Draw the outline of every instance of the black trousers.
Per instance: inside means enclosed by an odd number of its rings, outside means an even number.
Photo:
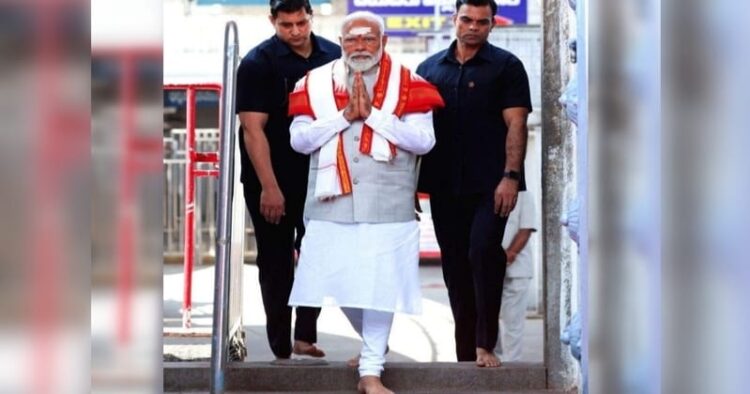
[[[299,250],[305,229],[303,220],[304,194],[284,193],[286,214],[278,225],[267,222],[260,212],[260,191],[244,186],[244,193],[246,204],[253,222],[258,252],[256,262],[259,272],[259,279],[263,303],[266,316],[266,330],[270,348],[277,358],[290,358],[292,351],[291,338],[291,324],[292,308],[287,306],[294,278],[294,250]],[[294,339],[312,343],[317,343],[317,320],[321,308],[297,307],[296,312]]]
[[[455,324],[456,353],[458,361],[476,361],[476,348],[480,347],[492,352],[497,342],[500,306],[507,258],[501,244],[507,219],[493,213],[494,199],[492,191],[486,193],[458,196],[450,194],[431,194],[430,198],[432,218],[437,240],[440,247],[444,280],[446,284]]]

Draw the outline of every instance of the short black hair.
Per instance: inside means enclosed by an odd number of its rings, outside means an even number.
[[[460,7],[465,4],[467,5],[476,6],[480,7],[489,5],[491,9],[492,16],[495,16],[497,11],[497,3],[493,0],[456,0],[455,6],[456,8],[456,14]]]
[[[278,13],[281,12],[289,13],[296,12],[303,8],[308,15],[312,15],[313,11],[309,0],[270,0],[269,4],[272,17],[277,17]]]

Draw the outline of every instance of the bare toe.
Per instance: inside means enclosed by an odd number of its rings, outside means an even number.
[[[476,362],[477,366],[482,367],[488,367],[493,368],[501,366],[501,362],[494,353],[486,350],[482,348],[477,348],[476,351],[477,357]]]
[[[394,392],[386,388],[382,383],[381,378],[374,376],[365,376],[360,379],[357,388],[360,393],[367,394],[394,394]]]

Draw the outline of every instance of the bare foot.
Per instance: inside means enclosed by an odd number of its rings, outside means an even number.
[[[374,376],[365,376],[360,379],[357,388],[360,393],[367,394],[394,394],[394,392],[386,388],[382,383],[381,378]]]
[[[297,355],[305,355],[313,357],[320,358],[325,356],[325,352],[318,348],[313,344],[299,340],[295,340],[293,348],[293,353]]]
[[[491,368],[500,367],[501,363],[500,361],[493,352],[484,349],[477,346],[476,351],[477,358],[476,361],[477,366],[482,367],[487,367]]]

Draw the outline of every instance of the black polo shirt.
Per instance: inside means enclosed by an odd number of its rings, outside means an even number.
[[[291,149],[289,129],[292,119],[288,114],[288,95],[293,89],[296,82],[310,70],[341,57],[341,48],[334,43],[321,37],[311,34],[313,50],[309,58],[305,59],[292,50],[275,35],[250,50],[240,63],[237,73],[236,108],[237,113],[249,111],[268,113],[269,117],[264,131],[270,147],[272,167],[280,187],[285,194],[302,192],[306,191],[309,160],[309,156],[297,153]],[[247,186],[260,190],[260,183],[244,146],[244,137],[240,126],[239,137],[241,156],[241,180]]]
[[[450,47],[428,58],[419,65],[416,72],[437,87],[446,104],[445,108],[434,112],[434,126],[436,137],[436,145],[423,159],[420,173],[419,190],[428,193],[450,193],[458,195],[492,191],[500,181],[505,167],[505,149],[507,128],[501,112],[506,108],[521,107],[532,109],[527,75],[522,63],[517,57],[507,51],[487,43],[483,45],[475,56],[461,66],[455,56],[456,40]],[[518,190],[526,190],[523,178]]]

